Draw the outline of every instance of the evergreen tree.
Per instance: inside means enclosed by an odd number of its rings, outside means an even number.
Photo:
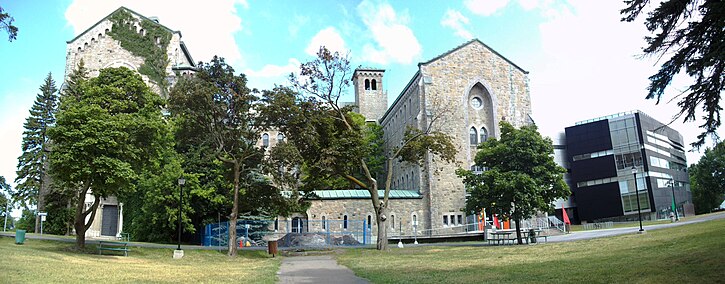
[[[659,72],[649,77],[650,82],[646,99],[656,98],[658,103],[662,99],[665,89],[670,86],[675,76],[683,73],[692,78],[692,83],[672,99],[679,99],[680,111],[675,115],[675,119],[682,118],[684,122],[693,122],[701,112],[705,122],[700,126],[704,130],[691,145],[698,148],[704,145],[706,137],[710,136],[718,141],[717,129],[721,126],[720,112],[722,108],[721,96],[725,86],[725,52],[723,46],[725,35],[725,3],[721,0],[671,0],[652,2],[648,0],[624,0],[626,7],[620,12],[623,16],[622,21],[632,22],[646,12],[645,26],[652,35],[645,37],[646,45],[643,49],[645,55],[662,58]],[[658,6],[654,9],[647,11],[650,4]]]
[[[39,88],[40,92],[36,97],[36,100],[30,111],[30,115],[26,120],[24,126],[25,130],[23,134],[22,149],[23,152],[18,159],[18,164],[17,177],[15,181],[17,185],[12,197],[22,203],[26,208],[31,205],[37,205],[37,211],[42,213],[45,209],[45,196],[49,193],[50,182],[48,172],[50,145],[47,133],[48,128],[55,124],[55,115],[58,99],[56,86],[51,74],[49,73],[44,82]],[[39,231],[39,224],[36,219],[35,231]]]
[[[5,30],[8,34],[8,40],[11,42],[16,39],[17,35],[18,29],[17,27],[13,25],[14,18],[8,13],[4,12],[4,8],[0,7],[0,29]]]

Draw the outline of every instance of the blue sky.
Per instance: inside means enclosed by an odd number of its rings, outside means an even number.
[[[286,82],[286,76],[311,57],[317,46],[324,44],[332,49],[351,53],[352,64],[386,69],[384,83],[389,102],[393,101],[417,69],[417,63],[429,60],[473,38],[477,38],[529,72],[533,116],[543,134],[551,136],[578,121],[638,108],[662,122],[668,122],[677,109],[675,103],[655,105],[653,101],[644,99],[648,77],[656,70],[655,59],[639,57],[646,31],[641,22],[621,24],[618,11],[625,5],[619,1],[488,0],[436,1],[255,1],[225,0],[204,1],[86,0],[53,1],[0,1],[0,5],[13,16],[19,29],[17,41],[7,42],[5,33],[0,33],[0,116],[0,175],[13,182],[21,144],[22,125],[46,74],[51,71],[59,87],[64,75],[66,41],[71,39],[120,6],[125,6],[146,16],[157,16],[162,24],[180,32],[195,61],[207,61],[214,55],[223,56],[239,72],[247,74],[250,86],[262,89]],[[688,144],[700,132],[696,123],[683,124],[678,121],[671,126],[681,132]],[[681,78],[672,84],[670,95],[687,86],[688,78]],[[702,153],[688,153],[689,163],[695,162]]]

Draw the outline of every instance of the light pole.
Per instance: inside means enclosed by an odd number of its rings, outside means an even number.
[[[674,188],[674,181],[672,177],[670,180],[670,184],[672,192],[673,204],[673,208],[675,215],[675,220],[679,222],[679,218],[677,210],[675,193]]]
[[[638,191],[636,173],[637,175],[637,169],[634,165],[632,168],[632,173],[634,176],[634,185],[637,202],[638,215],[639,223],[639,228],[640,226],[639,232],[644,232],[644,230],[642,226],[641,207],[640,206],[639,195]]]
[[[183,194],[183,185],[185,184],[185,180],[183,177],[178,179],[178,183],[180,188],[179,201],[179,206],[178,227],[178,243],[177,250],[181,250],[180,246],[182,227],[182,214]]]

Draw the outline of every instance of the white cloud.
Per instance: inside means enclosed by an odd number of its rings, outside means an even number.
[[[229,64],[234,65],[242,64],[242,57],[233,35],[242,30],[242,20],[237,14],[237,5],[247,10],[249,6],[246,0],[225,0],[205,1],[202,5],[197,1],[184,1],[162,0],[151,1],[141,0],[109,0],[105,1],[87,0],[74,0],[66,10],[65,17],[68,23],[74,30],[76,35],[82,32],[119,7],[124,6],[147,17],[154,16],[159,17],[160,23],[171,29],[181,31],[183,39],[195,61],[209,61],[215,54],[224,57]]]
[[[360,3],[357,8],[358,13],[372,37],[375,43],[368,43],[363,46],[363,60],[370,62],[384,65],[390,62],[409,64],[421,55],[422,49],[420,44],[410,28],[407,25],[409,20],[406,12],[398,15],[391,5],[386,2],[381,2],[373,3],[367,0]]]
[[[457,10],[449,9],[445,14],[441,22],[441,26],[448,27],[454,30],[456,35],[466,40],[472,39],[473,37],[472,33],[465,27],[469,24],[469,19],[464,16]]]
[[[254,70],[248,69],[243,72],[249,77],[275,77],[286,76],[297,71],[299,68],[301,63],[295,58],[290,58],[287,65],[275,65],[269,64],[264,66],[259,70]]]
[[[509,0],[467,0],[463,3],[469,10],[475,14],[483,16],[489,16],[493,14],[497,11],[505,7],[509,2]]]
[[[319,50],[320,46],[325,46],[329,50],[333,52],[338,52],[343,55],[347,54],[349,51],[344,41],[337,30],[333,27],[327,27],[319,32],[313,37],[305,50],[306,53],[312,56],[316,56],[316,55]]]

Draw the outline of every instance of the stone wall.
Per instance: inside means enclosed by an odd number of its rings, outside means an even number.
[[[465,215],[465,189],[461,179],[454,173],[457,168],[469,169],[474,162],[477,144],[481,139],[481,129],[485,129],[489,137],[499,137],[498,121],[505,120],[518,127],[528,123],[531,107],[526,73],[478,41],[472,41],[430,62],[421,64],[418,75],[396,101],[381,122],[385,130],[386,148],[391,149],[399,144],[406,125],[414,125],[423,130],[434,116],[441,116],[434,124],[434,129],[442,131],[452,136],[457,150],[456,163],[449,164],[430,156],[422,168],[414,167],[415,184],[424,196],[421,206],[431,229],[437,232],[444,232],[447,226],[443,224],[445,218],[451,223],[451,216]],[[404,163],[396,163],[393,168],[394,184],[407,184],[406,177],[411,166]],[[476,129],[477,141],[471,141],[469,132],[472,127]],[[481,98],[481,105],[474,107],[471,103],[473,97]],[[412,115],[406,111],[409,107],[419,107]]]
[[[384,70],[370,69],[356,69],[352,78],[355,90],[355,104],[358,109],[358,113],[362,114],[369,121],[378,121],[383,115],[387,108],[387,94],[384,90],[383,80]],[[368,85],[365,84],[367,79]]]
[[[346,214],[349,220],[356,220],[358,221],[367,220],[369,215],[372,221],[371,227],[373,240],[377,234],[377,224],[373,206],[369,199],[337,199],[333,200],[311,200],[311,206],[307,212],[307,217],[311,220],[321,220],[323,216],[328,220],[343,220]],[[386,222],[388,226],[388,236],[398,235],[401,230],[404,235],[413,235],[413,215],[417,219],[419,231],[427,225],[421,217],[423,213],[423,199],[389,199],[389,206],[388,219]],[[322,230],[320,223],[311,222],[309,231],[318,231]]]
[[[107,17],[83,33],[76,38],[67,43],[67,49],[65,73],[66,81],[70,75],[77,67],[82,59],[88,72],[89,77],[94,77],[98,75],[101,69],[115,67],[126,67],[132,70],[137,71],[144,62],[143,58],[134,55],[130,52],[122,48],[119,42],[113,39],[108,33],[112,30],[113,26],[112,22]],[[170,82],[176,82],[176,75],[172,69],[175,66],[191,66],[192,64],[186,57],[181,47],[181,34],[178,32],[172,32],[172,37],[167,48],[167,55],[169,59],[169,63],[166,68],[167,78]],[[151,82],[146,75],[140,74],[145,83],[157,94],[161,93],[159,88],[155,83]],[[135,18],[140,19],[138,15],[131,13]],[[139,27],[139,33],[143,31]]]

